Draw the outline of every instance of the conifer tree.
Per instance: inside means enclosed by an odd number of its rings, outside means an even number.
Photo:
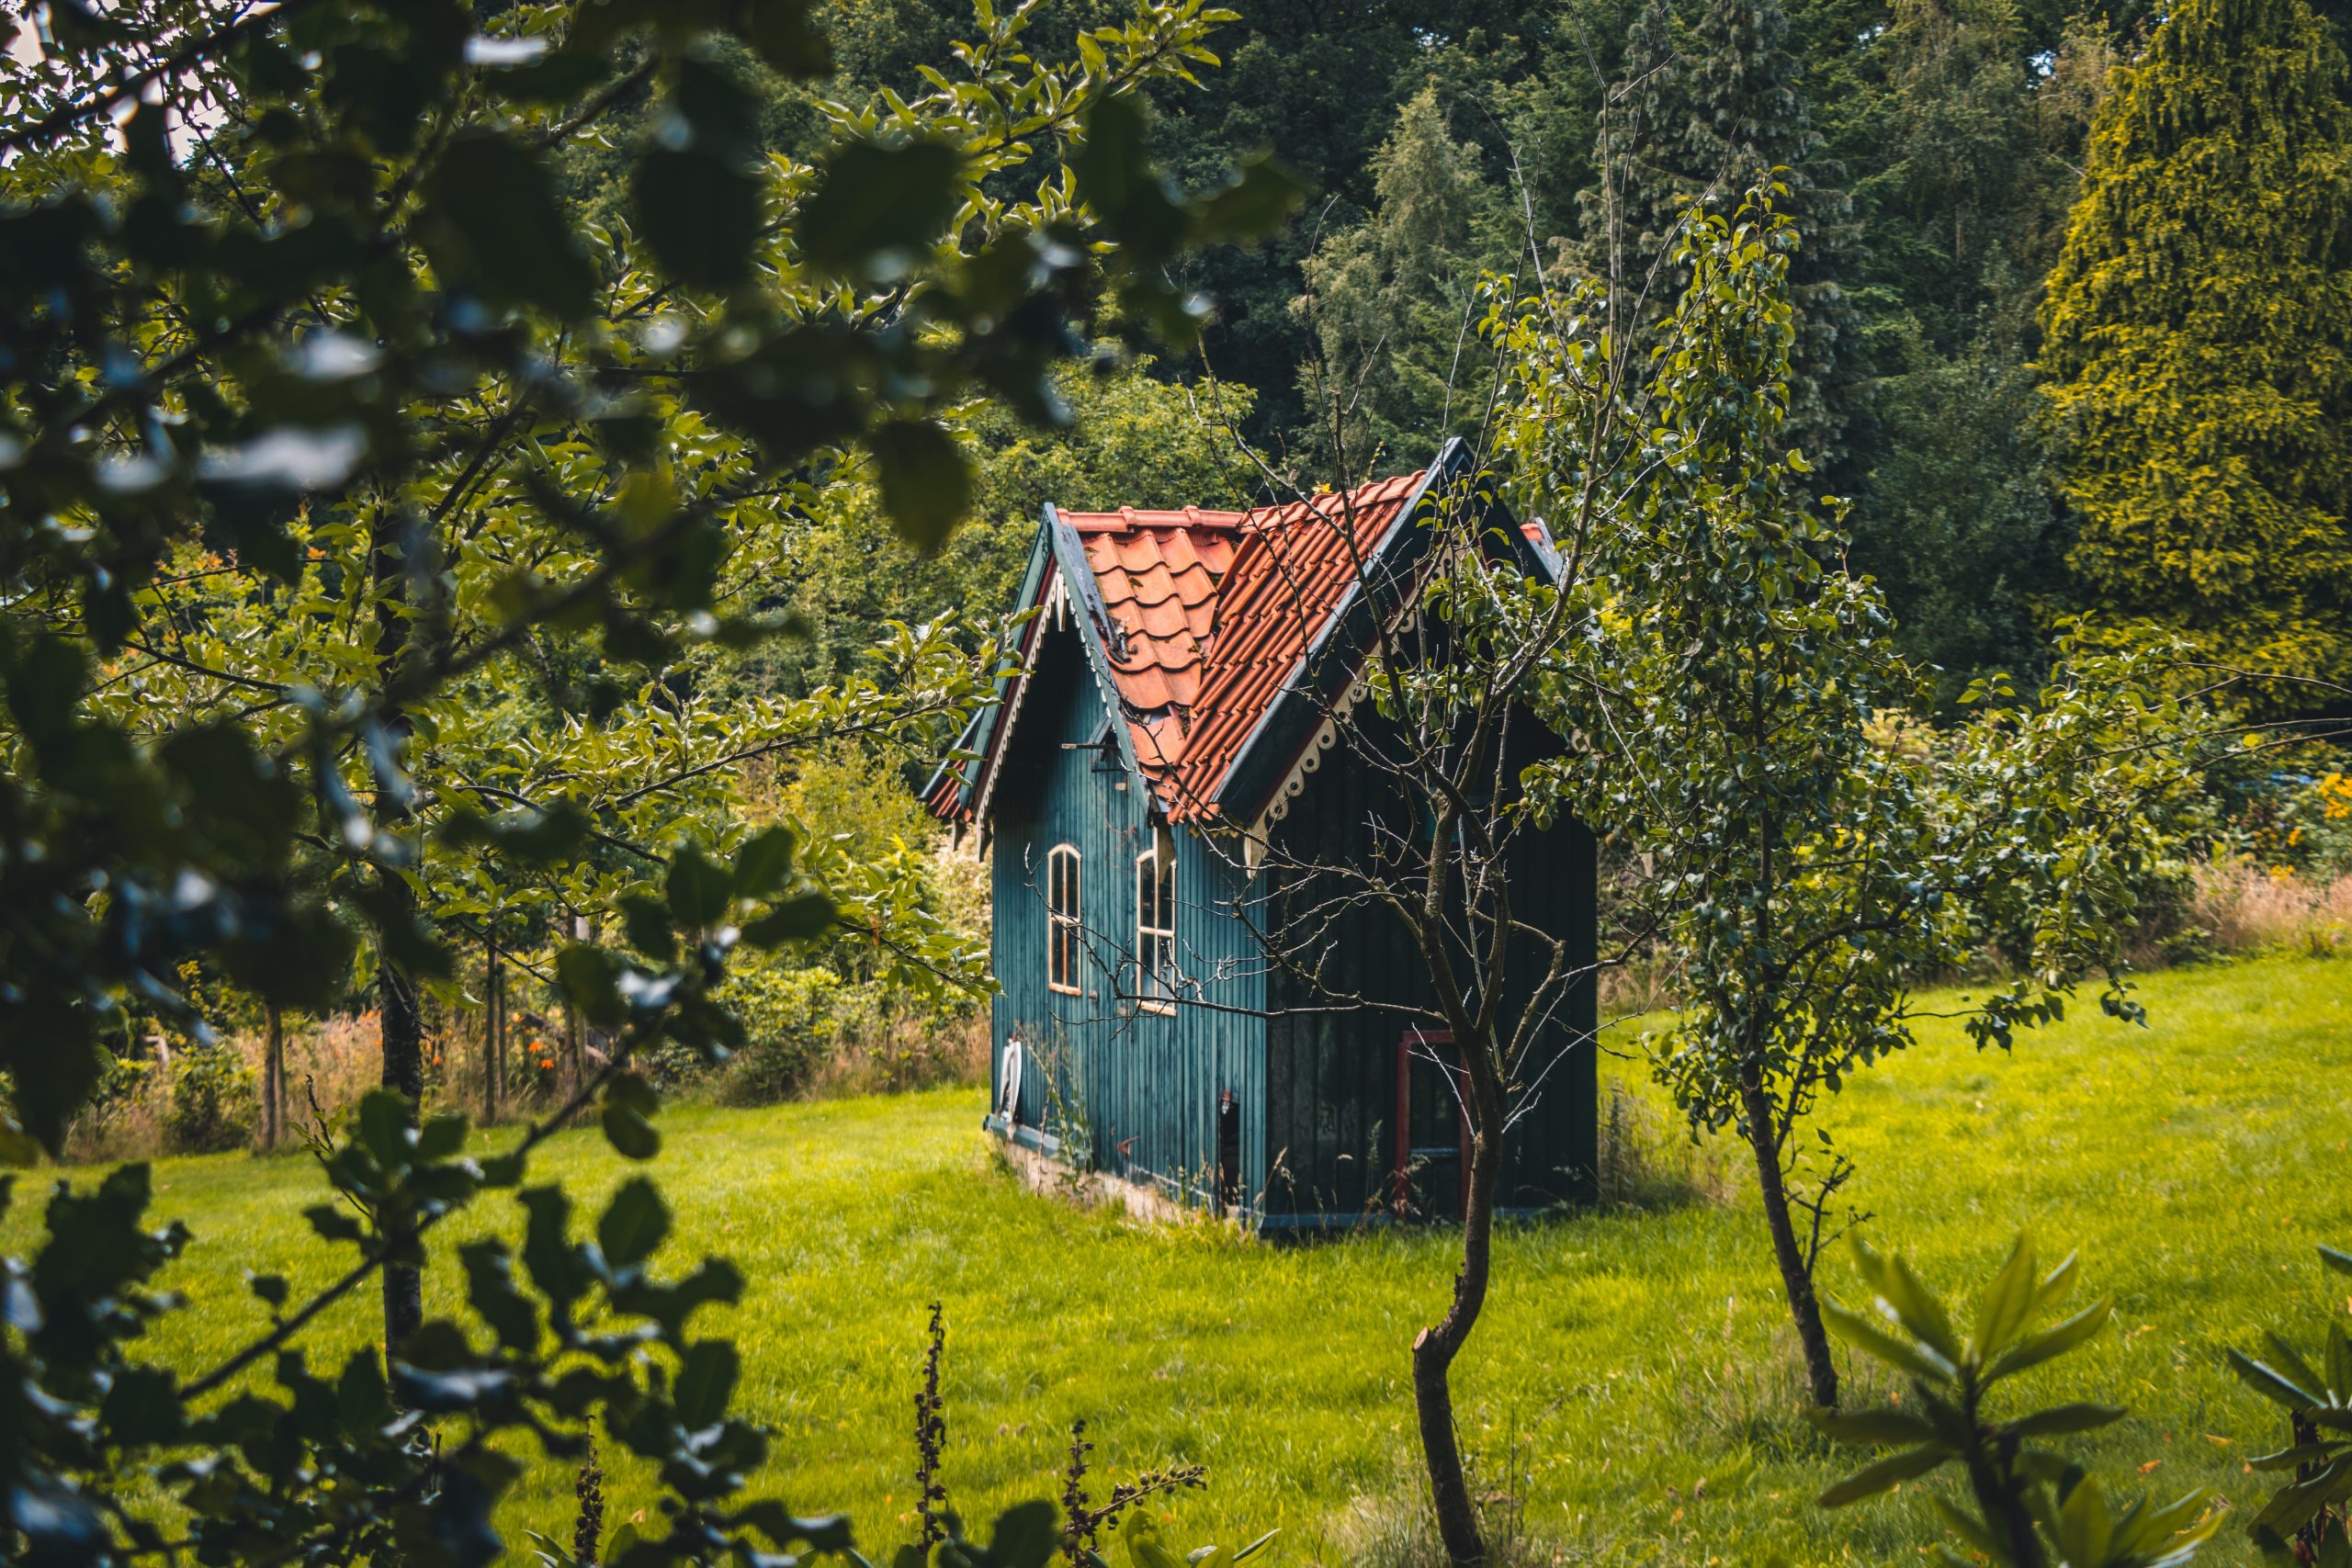
[[[1582,195],[1587,242],[1583,257],[1589,270],[1609,276],[1636,278],[1670,254],[1681,212],[1696,191],[1679,176],[1677,129],[1689,112],[1676,74],[1679,62],[1672,15],[1665,0],[1650,0],[1640,8],[1630,31],[1622,73],[1604,96],[1600,117],[1595,161],[1601,184]],[[1653,285],[1651,297],[1671,299],[1672,289]]]
[[[1320,243],[1303,265],[1307,290],[1295,308],[1313,323],[1320,353],[1303,370],[1311,439],[1347,450],[1324,452],[1361,474],[1371,465],[1425,462],[1447,435],[1476,418],[1485,355],[1476,333],[1477,288],[1485,266],[1508,265],[1508,243],[1502,237],[1500,204],[1485,180],[1476,143],[1455,141],[1434,86],[1426,86],[1402,107],[1394,130],[1373,158],[1375,204],[1364,221]],[[1340,412],[1344,430],[1316,429],[1317,409]]]
[[[2159,620],[2195,635],[2218,660],[2268,675],[2261,689],[2274,711],[2312,705],[2298,678],[2352,676],[2352,540],[2345,520],[2352,487],[2352,156],[2342,100],[2343,56],[2305,0],[2182,0],[2100,108],[2084,181],[2043,309],[2043,368],[2064,453],[2061,490],[2083,517],[2072,564],[2104,618]]]
[[[1621,277],[1638,277],[1671,251],[1682,210],[1691,203],[1726,216],[1763,175],[1775,168],[1785,170],[1778,207],[1792,219],[1800,248],[1791,274],[1796,335],[1783,440],[1823,464],[1841,456],[1844,418],[1836,393],[1838,340],[1851,312],[1835,277],[1838,231],[1849,207],[1844,193],[1824,183],[1816,155],[1821,146],[1799,85],[1800,68],[1781,0],[1712,0],[1688,38],[1678,39],[1664,0],[1645,6],[1629,45],[1626,65],[1599,134],[1599,156],[1611,189],[1587,212],[1610,219],[1616,231],[1587,245],[1588,257],[1613,262]],[[1662,279],[1648,291],[1654,319],[1675,296],[1680,279]]]

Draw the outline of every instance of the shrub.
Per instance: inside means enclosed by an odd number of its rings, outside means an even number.
[[[226,1043],[187,1047],[175,1060],[172,1071],[170,1102],[165,1117],[165,1132],[170,1147],[177,1153],[208,1153],[244,1147],[251,1142],[259,1107],[255,1074],[237,1051]]]
[[[2235,823],[2233,837],[2247,855],[2264,866],[2284,866],[2320,881],[2352,873],[2352,777],[2322,761],[2299,770],[2273,774],[2250,795]]]
[[[730,970],[725,995],[747,1032],[747,1040],[729,1064],[721,1085],[721,1099],[732,1104],[768,1104],[783,1100],[803,1089],[831,1054],[844,1024],[848,989],[835,972],[822,967],[791,968],[774,964],[744,963]]]

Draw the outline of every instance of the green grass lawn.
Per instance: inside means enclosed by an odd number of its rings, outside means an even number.
[[[1176,1505],[1177,1532],[1202,1540],[1283,1527],[1274,1562],[1348,1562],[1413,1493],[1406,1348],[1449,1289],[1451,1235],[1376,1234],[1295,1248],[1247,1244],[1205,1224],[1154,1229],[1025,1194],[987,1156],[973,1090],[758,1110],[673,1109],[654,1170],[680,1218],[670,1257],[731,1256],[752,1285],[725,1322],[747,1361],[740,1404],[777,1430],[774,1462],[757,1484],[800,1510],[848,1509],[870,1549],[901,1540],[926,1302],[946,1306],[947,1484],[967,1517],[1052,1492],[1070,1420],[1086,1416],[1105,1475],[1177,1461],[1207,1464],[1211,1488]],[[2204,1484],[2242,1504],[2256,1491],[2244,1458],[2278,1445],[2278,1424],[2225,1373],[2221,1354],[2272,1327],[2311,1340],[2342,1282],[2314,1267],[2312,1243],[2352,1240],[2352,962],[2278,959],[2149,976],[2146,1031],[2085,1014],[2021,1041],[2014,1057],[1976,1053],[1951,1029],[1851,1086],[1826,1120],[1861,1170],[1849,1190],[1879,1243],[1906,1249],[1939,1285],[1981,1280],[2028,1223],[2049,1256],[2079,1247],[2089,1290],[2117,1297],[2118,1323],[2091,1349],[2039,1376],[2046,1398],[2110,1397],[2135,1409],[2090,1452],[2166,1495]],[[1516,1498],[1525,1534],[1576,1561],[1734,1564],[1909,1560],[1932,1533],[1915,1492],[1827,1517],[1809,1500],[1840,1467],[1791,1413],[1803,1390],[1753,1200],[1735,1182],[1730,1195],[1514,1229],[1501,1240],[1492,1302],[1457,1372],[1458,1408],[1486,1489]],[[243,1271],[324,1277],[299,1213],[320,1190],[304,1159],[220,1156],[159,1165],[159,1213],[185,1216],[198,1239],[169,1281],[191,1298],[154,1341],[173,1365],[196,1366],[261,1321]],[[533,1169],[596,1200],[623,1171],[594,1133],[560,1137]],[[543,1464],[528,1479],[513,1523],[569,1534],[569,1476]],[[318,1343],[334,1359],[371,1334],[373,1304],[345,1314]],[[430,1276],[428,1308],[453,1301],[455,1269]],[[24,1247],[32,1218],[21,1201],[0,1235]],[[1825,1266],[1830,1293],[1852,1294],[1843,1253]],[[626,1472],[615,1477],[616,1523],[638,1505]],[[2245,1555],[2229,1532],[2212,1560]],[[1738,1169],[1724,1150],[1693,1165]]]

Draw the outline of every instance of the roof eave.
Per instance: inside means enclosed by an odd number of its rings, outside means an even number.
[[[1044,529],[1081,625],[1080,638],[1107,708],[1115,721],[1111,725],[1124,764],[1133,777],[1145,779],[1125,719],[1125,709],[1111,662],[1113,624],[1098,581],[1076,530],[1064,521],[1054,503],[1046,502],[1043,510]]]
[[[978,755],[967,777],[956,774],[955,758],[944,759],[924,784],[920,797],[929,803],[952,777],[957,784],[959,809],[968,808],[977,798],[985,774],[994,767],[1000,719],[1015,687],[1030,674],[1042,635],[1042,617],[1034,615],[1039,608],[1048,566],[1053,559],[1042,523],[1032,550],[1013,614],[1033,613],[1033,619],[1023,632],[1021,655],[1013,669],[996,682],[995,694],[974,713],[956,742],[955,752]]]

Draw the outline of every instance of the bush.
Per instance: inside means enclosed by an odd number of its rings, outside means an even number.
[[[730,968],[723,998],[747,1030],[747,1042],[729,1064],[719,1093],[727,1103],[744,1105],[769,1104],[786,1099],[804,1088],[830,1055],[847,1021],[848,989],[836,973],[824,967],[793,968],[768,963],[745,963]]]
[[[244,1147],[251,1143],[258,1111],[256,1076],[233,1048],[224,1043],[189,1047],[175,1059],[172,1075],[170,1103],[164,1119],[169,1145],[177,1153],[209,1153]]]
[[[2243,837],[2245,852],[2267,866],[2287,868],[2318,882],[2352,874],[2352,776],[2331,769],[2324,772],[2285,773],[2271,781],[2271,788],[2249,803],[2244,814]]]

